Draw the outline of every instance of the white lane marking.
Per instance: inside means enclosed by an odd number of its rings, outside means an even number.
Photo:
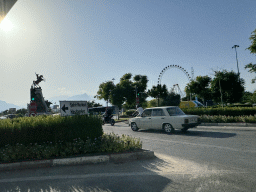
[[[181,144],[190,145],[202,147],[215,148],[228,150],[232,151],[241,152],[245,152],[256,153],[256,150],[250,150],[236,149],[228,147],[218,146],[214,145],[202,144],[193,143],[180,141],[174,141],[170,140],[158,139],[147,138],[143,137],[145,138],[140,138],[143,142],[143,140],[158,141],[168,142],[172,143]]]
[[[154,175],[156,176],[160,174],[156,172],[133,172],[129,173],[99,173],[95,174],[77,175],[66,175],[50,176],[32,177],[19,178],[3,179],[0,180],[0,183],[18,182],[29,181],[35,181],[40,180],[40,181],[44,180],[48,180],[65,179],[83,179],[99,177],[111,177],[130,176],[137,176]],[[183,173],[182,173],[180,174],[185,174]],[[164,174],[166,174],[165,172]]]
[[[34,181],[54,180],[61,179],[89,179],[99,177],[118,177],[137,176],[155,176],[162,175],[160,176],[175,175],[193,175],[194,173],[193,171],[179,172],[181,173],[175,172],[176,173],[172,172],[152,171],[150,172],[141,172],[121,173],[99,173],[95,174],[77,175],[68,175],[48,176],[30,177],[18,178],[4,179],[0,179],[0,183],[10,183],[15,182]],[[225,173],[232,173],[232,171],[227,170],[223,170],[220,172]],[[215,173],[214,171],[213,174]]]

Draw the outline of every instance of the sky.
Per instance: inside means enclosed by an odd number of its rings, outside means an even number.
[[[48,99],[55,96],[66,95],[72,96],[85,93],[92,96],[96,95],[100,84],[114,79],[115,85],[125,73],[139,74],[148,76],[148,89],[157,84],[158,78],[162,70],[169,65],[178,65],[182,67],[192,76],[192,68],[194,72],[194,78],[207,75],[213,77],[214,71],[219,70],[237,71],[236,53],[232,46],[239,45],[237,49],[238,63],[241,78],[245,79],[245,90],[252,92],[256,90],[256,84],[251,84],[251,79],[255,76],[243,67],[250,62],[256,63],[256,55],[252,55],[246,48],[251,44],[249,38],[252,32],[256,27],[255,0],[217,0],[213,1],[197,0],[119,0],[46,0],[42,1],[28,0],[18,0],[0,25],[0,100],[19,105],[25,105],[30,102],[30,88],[36,77],[35,73],[43,75],[47,81],[40,83],[44,97]],[[169,68],[162,76],[161,83],[167,85],[168,89],[172,88],[174,84],[178,84],[183,91],[189,79],[182,70],[175,68]]]

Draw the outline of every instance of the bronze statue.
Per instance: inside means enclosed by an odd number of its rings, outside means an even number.
[[[40,75],[35,73],[37,77],[37,79],[38,80],[34,81],[33,82],[34,87],[41,87],[38,85],[41,81],[45,81],[45,79],[43,77],[43,75]]]

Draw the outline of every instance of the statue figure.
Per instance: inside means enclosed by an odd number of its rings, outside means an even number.
[[[41,87],[38,85],[41,81],[45,81],[45,79],[43,77],[43,75],[40,75],[35,73],[37,77],[37,79],[38,80],[34,81],[33,82],[34,87]]]

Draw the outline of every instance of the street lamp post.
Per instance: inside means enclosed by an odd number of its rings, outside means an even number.
[[[237,56],[237,52],[236,48],[240,46],[238,45],[234,45],[232,48],[232,49],[235,48],[236,53],[237,67],[238,73],[238,77],[240,75],[239,71],[238,62]]]

